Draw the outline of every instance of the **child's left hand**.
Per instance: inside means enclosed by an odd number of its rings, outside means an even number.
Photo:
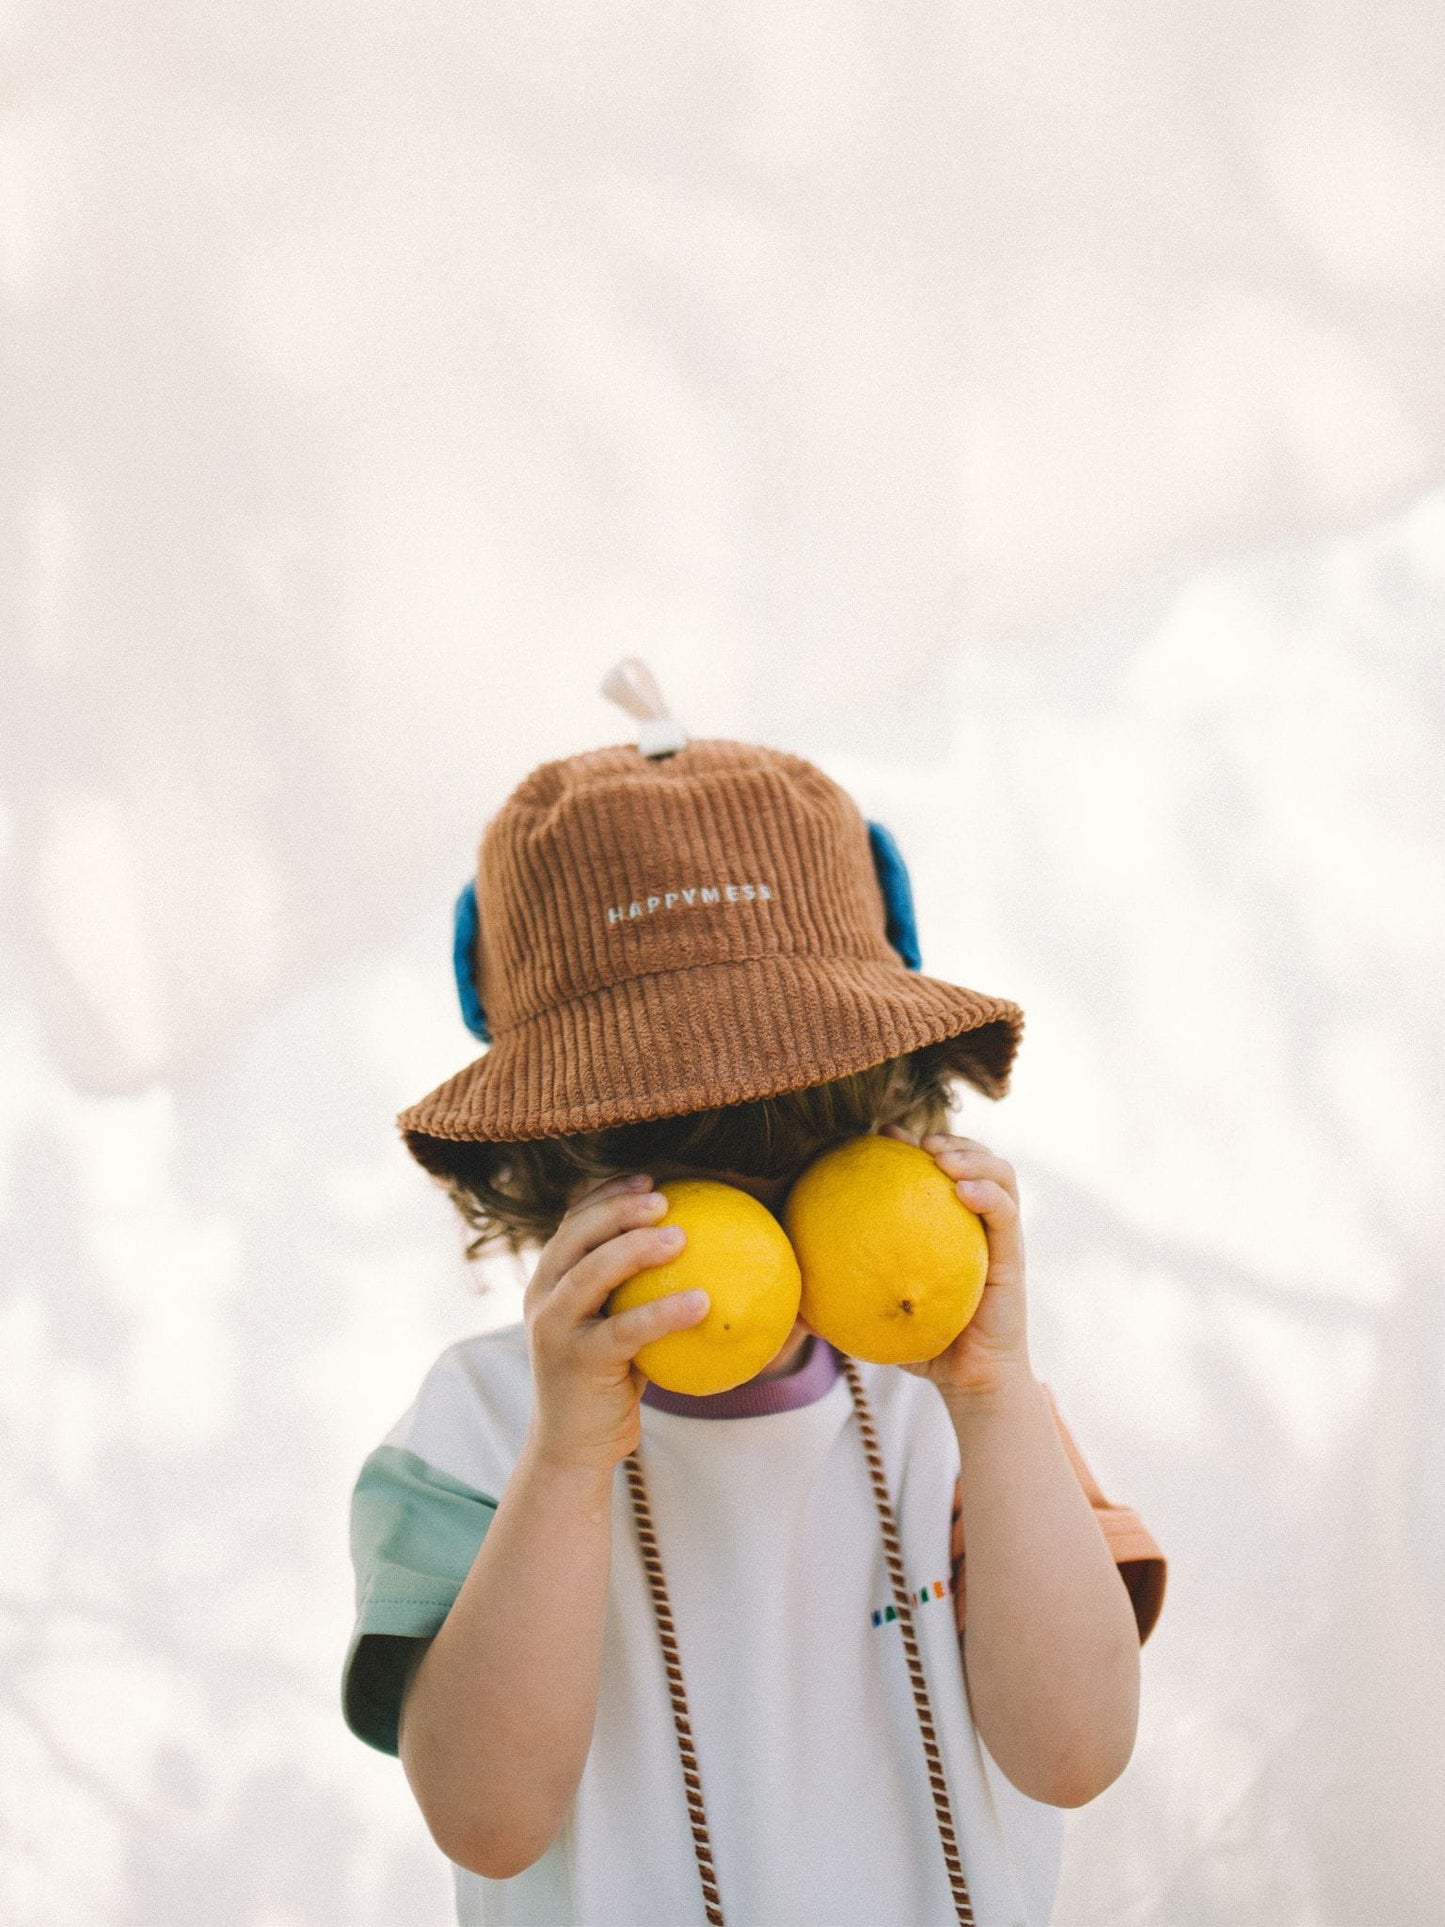
[[[1027,1348],[1023,1245],[1017,1182],[1013,1168],[976,1139],[938,1133],[923,1140],[922,1147],[955,1184],[956,1193],[983,1222],[990,1252],[984,1292],[974,1316],[950,1347],[936,1358],[901,1368],[935,1382],[946,1399],[986,1396],[1011,1377],[1032,1374]],[[891,1124],[880,1133],[917,1145],[918,1135]]]

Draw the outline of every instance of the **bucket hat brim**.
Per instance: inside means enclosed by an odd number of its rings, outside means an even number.
[[[522,1141],[588,1132],[749,1101],[846,1076],[927,1046],[948,1044],[943,1063],[992,1099],[1004,1096],[1024,1025],[1020,1006],[874,959],[775,953],[632,977],[546,1010],[502,1033],[485,1053],[397,1117],[408,1147],[424,1168],[445,1175],[449,1144]]]

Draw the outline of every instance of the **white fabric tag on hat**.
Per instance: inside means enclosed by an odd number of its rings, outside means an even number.
[[[670,712],[655,677],[642,658],[628,657],[619,662],[601,682],[601,692],[641,723],[637,746],[643,756],[654,758],[674,753],[688,744],[689,738],[683,726]]]

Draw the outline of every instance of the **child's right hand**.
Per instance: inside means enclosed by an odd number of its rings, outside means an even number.
[[[640,1442],[639,1402],[646,1379],[633,1362],[637,1351],[657,1337],[698,1324],[708,1311],[706,1292],[677,1292],[606,1318],[601,1310],[613,1290],[638,1272],[676,1257],[686,1237],[677,1227],[657,1227],[667,1201],[649,1190],[651,1178],[641,1174],[605,1179],[574,1201],[542,1252],[523,1299],[534,1387],[531,1441],[534,1451],[552,1464],[607,1473]]]

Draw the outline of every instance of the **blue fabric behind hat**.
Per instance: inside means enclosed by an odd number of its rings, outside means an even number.
[[[922,968],[910,878],[905,861],[891,833],[881,823],[869,821],[867,826],[874,865],[885,903],[887,939],[908,969],[916,971]],[[479,926],[475,881],[469,881],[456,899],[454,911],[453,966],[462,1016],[469,1031],[484,1043],[493,1041],[475,984]]]
[[[884,899],[886,912],[886,937],[909,970],[921,970],[921,959],[910,879],[906,864],[895,840],[884,825],[869,820],[868,829],[874,864]]]
[[[475,984],[479,921],[475,882],[469,880],[456,900],[454,914],[453,967],[463,1018],[469,1031],[483,1042],[490,1043],[492,1038]]]

